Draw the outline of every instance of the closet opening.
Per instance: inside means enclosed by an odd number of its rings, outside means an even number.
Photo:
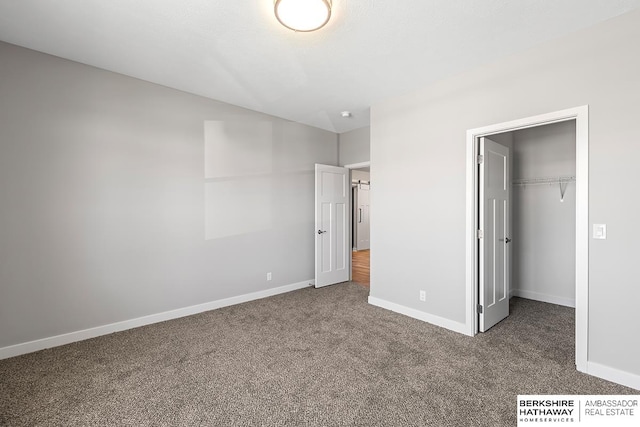
[[[498,243],[505,251],[505,298],[517,297],[575,308],[575,214],[576,210],[575,189],[575,120],[490,135],[486,138],[506,148],[509,155],[506,167],[508,200],[504,236],[491,243],[489,236],[479,240],[479,245]],[[480,304],[488,305],[491,298],[481,298]],[[479,274],[483,275],[483,268],[481,264]]]
[[[467,171],[467,302],[469,335],[489,330],[491,326],[509,315],[509,302],[512,297],[519,297],[515,301],[537,301],[575,308],[575,359],[578,370],[586,372],[588,296],[588,106],[576,108],[467,131],[468,166]]]

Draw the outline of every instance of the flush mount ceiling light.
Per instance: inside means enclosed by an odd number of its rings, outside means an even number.
[[[290,29],[299,32],[307,32],[314,31],[324,26],[329,21],[331,14],[331,0],[275,0],[274,6],[274,10],[276,17],[281,24]]]

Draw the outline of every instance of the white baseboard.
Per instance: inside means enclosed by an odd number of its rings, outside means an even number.
[[[0,348],[0,360],[49,348],[55,347],[112,333],[196,314],[207,311],[251,301],[309,287],[311,280],[301,282],[256,292],[177,309],[119,322],[37,340]]]
[[[613,368],[593,362],[587,361],[587,370],[585,373],[619,384],[638,390],[640,390],[640,375],[635,374]]]
[[[384,300],[374,297],[369,296],[368,300],[369,304],[389,310],[441,327],[466,335],[468,335],[468,328],[466,324],[454,321],[404,306]]]
[[[575,308],[575,298],[569,298],[559,297],[551,295],[530,291],[518,289],[513,289],[510,293],[512,296],[524,298],[548,303],[570,307]]]

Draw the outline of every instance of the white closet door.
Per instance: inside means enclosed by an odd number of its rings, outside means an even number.
[[[480,305],[479,324],[479,332],[484,332],[509,315],[509,251],[510,247],[508,233],[509,209],[509,149],[486,138],[481,138],[479,149],[482,160],[479,166],[480,181],[479,186],[479,223],[482,234],[479,240],[479,301]]]

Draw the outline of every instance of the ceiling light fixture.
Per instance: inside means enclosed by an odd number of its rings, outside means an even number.
[[[348,111],[344,111],[340,113],[341,115],[341,117],[346,118],[350,118],[352,117],[352,113]]]
[[[274,10],[277,20],[284,26],[292,30],[299,32],[307,32],[314,31],[326,25],[330,18],[332,5],[330,0],[275,0],[274,6]]]

